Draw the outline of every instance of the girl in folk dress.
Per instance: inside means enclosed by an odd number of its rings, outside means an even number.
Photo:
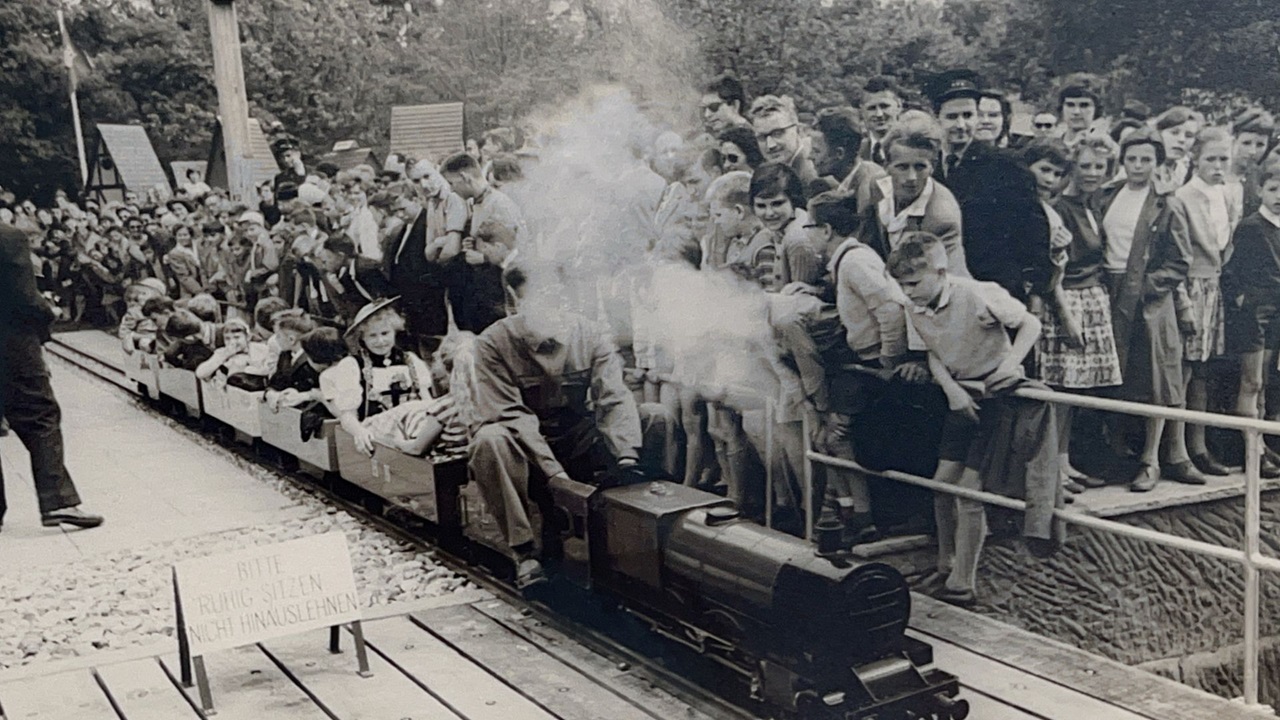
[[[320,375],[320,388],[326,407],[353,438],[357,449],[367,455],[373,455],[375,442],[412,455],[422,455],[440,435],[441,423],[432,414],[434,406],[430,392],[432,376],[429,367],[417,354],[397,347],[397,334],[405,328],[405,320],[391,305],[397,298],[374,301],[362,308],[348,327],[347,336],[356,338],[354,355],[343,359]]]

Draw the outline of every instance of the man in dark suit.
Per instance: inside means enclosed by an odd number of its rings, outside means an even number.
[[[80,501],[73,482],[65,466],[60,407],[54,397],[41,345],[48,339],[55,312],[37,290],[27,236],[14,226],[0,224],[0,413],[30,453],[32,473],[38,496],[43,525],[51,527],[67,524],[83,528],[95,527],[103,523],[103,517],[86,513],[78,507]],[[0,474],[0,522],[7,508],[3,491],[3,478]]]
[[[880,76],[871,78],[862,88],[859,106],[867,132],[860,149],[859,157],[864,160],[869,160],[883,167],[887,161],[885,150],[884,141],[903,109],[903,94],[891,77]]]
[[[978,101],[983,95],[977,74],[967,70],[952,70],[936,76],[925,86],[945,136],[940,160],[933,177],[950,189],[961,207],[965,258],[972,276],[977,280],[996,282],[1022,301],[1047,294],[1052,275],[1048,221],[1038,198],[1034,176],[1016,155],[975,139]]]

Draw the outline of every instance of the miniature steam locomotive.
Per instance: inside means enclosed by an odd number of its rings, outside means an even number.
[[[773,715],[801,720],[962,720],[970,713],[955,676],[932,667],[932,648],[905,635],[911,611],[910,591],[902,575],[889,565],[818,556],[810,543],[742,519],[730,502],[720,496],[665,481],[596,486],[556,478],[538,503],[545,545],[551,545],[561,573],[573,582],[614,599],[658,634],[696,651],[740,677],[752,699]],[[247,391],[196,381],[191,372],[161,367],[154,356],[137,355],[125,370],[140,392],[174,413],[212,419],[232,437],[294,463],[313,476],[336,480],[374,500],[378,509],[395,508],[427,523],[438,540],[503,554],[506,547],[474,484],[468,482],[464,458],[435,462],[378,446],[372,458],[359,454],[351,437],[331,420],[316,434],[302,434],[297,411],[273,412]]]

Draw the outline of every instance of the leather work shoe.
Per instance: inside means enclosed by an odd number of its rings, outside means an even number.
[[[517,589],[523,590],[535,585],[547,582],[547,577],[544,568],[538,560],[533,558],[528,558],[521,560],[518,564],[516,578],[515,582]]]
[[[1260,474],[1262,478],[1271,479],[1280,478],[1280,464],[1278,464],[1269,457],[1264,455],[1260,463]]]
[[[1180,483],[1192,485],[1205,485],[1208,481],[1207,477],[1202,473],[1188,460],[1168,465],[1163,468],[1163,477]]]
[[[1214,458],[1209,453],[1201,453],[1196,455],[1192,456],[1191,461],[1194,466],[1204,474],[1214,476],[1229,476],[1233,470]]]
[[[1139,471],[1131,481],[1129,485],[1130,492],[1148,492],[1154,489],[1160,478],[1159,468],[1154,465],[1143,465]]]
[[[73,506],[56,510],[46,514],[42,515],[42,525],[46,527],[53,527],[68,524],[83,529],[96,528],[104,522],[103,516],[86,513],[77,506]]]

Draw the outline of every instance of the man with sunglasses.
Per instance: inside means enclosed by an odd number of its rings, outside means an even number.
[[[746,106],[745,95],[741,82],[730,74],[724,74],[715,78],[705,86],[700,103],[701,112],[705,129],[713,137],[732,127],[748,127],[752,124],[741,114]]]

